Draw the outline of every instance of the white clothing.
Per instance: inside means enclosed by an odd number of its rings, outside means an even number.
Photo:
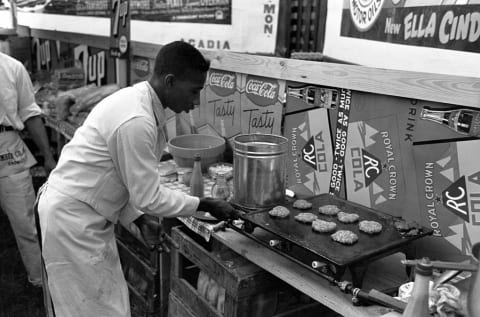
[[[74,137],[63,149],[57,166],[50,175],[47,188],[40,198],[39,213],[43,239],[43,253],[55,310],[60,309],[62,316],[77,316],[76,305],[82,305],[82,316],[100,316],[97,311],[102,311],[101,316],[111,316],[102,312],[112,310],[112,316],[130,316],[128,299],[121,291],[109,293],[103,289],[97,290],[85,284],[91,280],[101,280],[105,276],[116,280],[121,286],[115,285],[116,289],[126,288],[125,281],[116,276],[122,272],[109,269],[120,267],[113,231],[113,224],[119,220],[123,223],[131,222],[139,216],[138,209],[146,213],[167,217],[192,215],[198,207],[199,199],[161,186],[157,167],[166,143],[163,128],[165,121],[165,113],[158,97],[148,82],[142,82],[132,87],[124,88],[101,101],[91,112],[84,123],[75,133]],[[74,299],[62,296],[71,287],[83,294],[76,294]],[[98,259],[98,271],[92,271],[88,262],[91,257]],[[100,258],[97,253],[107,247],[108,258]],[[72,304],[72,300],[81,298],[89,298],[87,302]],[[61,266],[68,267],[67,273],[60,270]],[[63,240],[63,235],[71,238]],[[83,257],[85,261],[79,261],[79,257]]]
[[[81,127],[77,129],[72,140],[64,146],[56,167],[49,177],[49,186],[55,187],[58,191],[71,196],[90,205],[114,224],[118,221],[119,211],[128,204],[144,212],[164,216],[188,216],[195,212],[199,202],[198,198],[162,186],[157,168],[163,151],[166,146],[166,140],[162,129],[166,120],[163,106],[148,82],[142,82],[132,87],[124,88],[101,101],[91,112]]]
[[[91,316],[114,317],[130,317],[128,290],[120,263],[114,233],[114,224],[86,204],[60,192],[48,186],[42,195],[38,205],[43,247],[42,252],[45,262],[48,279],[48,286],[53,303],[56,317],[80,317]]]
[[[7,215],[13,230],[22,259],[27,271],[29,280],[35,285],[41,285],[40,253],[34,220],[33,205],[35,194],[30,173],[30,168],[37,163],[25,144],[16,131],[0,132],[0,207]],[[27,72],[21,63],[10,56],[0,53],[0,125],[11,126],[17,130],[22,130],[24,126],[23,122],[30,118],[41,114],[41,110],[35,102],[32,83]]]
[[[28,73],[20,61],[0,52],[0,125],[12,126],[17,130],[23,130],[24,126],[23,122],[30,118],[41,114],[41,110],[35,101],[33,86]]]
[[[29,169],[16,174],[0,177],[0,206],[7,216],[15,236],[21,257],[27,271],[29,281],[34,285],[40,286],[42,282],[41,276],[40,251],[38,242],[33,210],[33,206],[35,199],[35,193],[33,188],[31,175]]]

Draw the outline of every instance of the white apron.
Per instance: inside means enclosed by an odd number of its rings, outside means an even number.
[[[88,316],[117,317],[130,317],[130,307],[127,285],[122,272],[114,234],[114,224],[109,221],[86,204],[61,193],[50,186],[41,196],[39,203],[40,222],[42,233],[43,256],[48,277],[48,283],[57,317],[84,317]]]
[[[0,133],[0,206],[3,211],[7,215],[16,239],[19,251],[28,274],[28,278],[31,283],[35,285],[41,285],[40,253],[34,221],[33,204],[35,197],[31,174],[29,168],[36,163],[34,158],[16,131],[8,131]]]
[[[0,177],[8,176],[22,172],[28,169],[37,163],[35,159],[19,135],[17,131],[8,131],[0,133]]]

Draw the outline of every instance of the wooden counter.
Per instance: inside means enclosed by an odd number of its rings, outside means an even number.
[[[333,310],[346,317],[363,317],[386,316],[390,310],[379,306],[354,306],[351,301],[351,295],[344,294],[335,286],[330,285],[329,282],[313,272],[274,251],[267,248],[255,241],[231,229],[227,229],[224,231],[220,231],[213,234],[214,238],[252,262],[289,284],[300,291]],[[390,269],[401,268],[400,262],[399,265],[382,265],[381,270],[375,269],[375,275],[379,280],[384,282],[399,273],[390,271]],[[385,285],[370,285],[370,287],[376,287],[380,288]],[[397,314],[390,314],[387,316],[394,316]]]

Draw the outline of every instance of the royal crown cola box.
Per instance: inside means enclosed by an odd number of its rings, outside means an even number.
[[[287,160],[287,187],[292,190],[300,197],[306,197],[324,193],[328,193],[330,180],[332,162],[333,160],[332,143],[329,124],[328,111],[325,109],[318,108],[307,111],[286,115],[284,121],[284,135],[289,141]]]
[[[394,216],[403,216],[405,210],[417,209],[416,202],[408,199],[406,181],[406,173],[413,173],[413,158],[411,152],[413,140],[413,132],[408,130],[410,99],[382,95],[378,95],[353,91],[352,96],[347,138],[347,144],[345,156],[346,193],[347,199],[371,208],[382,211]]]
[[[432,229],[434,233],[432,238],[424,239],[423,243],[417,242],[418,253],[434,258],[439,258],[453,261],[458,260],[471,253],[471,246],[475,243],[480,241],[480,167],[477,162],[480,154],[480,140],[471,140],[469,141],[445,142],[419,145],[415,145],[413,149],[417,179],[418,197],[421,224]]]

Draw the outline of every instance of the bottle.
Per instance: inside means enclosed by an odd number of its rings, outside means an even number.
[[[428,107],[424,107],[420,114],[420,118],[424,120],[428,120],[442,125],[447,127],[455,131],[460,134],[469,136],[480,137],[480,111],[468,109],[436,110]]]
[[[231,145],[227,137],[225,126],[224,119],[221,119],[220,122],[220,128],[221,132],[220,132],[222,137],[224,138],[225,142],[224,161],[228,163],[232,163],[233,161],[233,150]]]
[[[192,110],[190,112],[189,110],[190,128],[190,133],[193,134],[198,134],[198,130],[197,130],[195,121]]]
[[[480,303],[477,301],[480,297],[480,262],[478,262],[478,270],[475,272],[471,282],[469,291],[468,293],[467,306],[470,316],[479,316],[480,312]],[[480,243],[478,242],[472,246],[472,255],[478,260],[480,260]]]
[[[433,266],[428,258],[424,258],[416,264],[415,271],[415,275],[414,284],[411,296],[408,301],[407,305],[402,315],[404,317],[410,317],[414,316],[421,317],[426,317],[430,316],[429,311],[429,287],[430,281],[433,271]]]
[[[226,176],[227,175],[223,172],[217,172],[216,175],[215,183],[212,185],[211,194],[213,198],[222,199],[227,201],[230,196],[230,189],[227,183]]]
[[[197,290],[199,293],[203,298],[206,298],[207,290],[210,277],[209,277],[207,273],[206,273],[202,270],[200,270],[199,275],[197,281]]]
[[[295,97],[302,100],[309,105],[329,109],[336,109],[338,102],[338,94],[337,90],[314,86],[310,85],[299,87],[287,87],[287,96]]]
[[[197,134],[198,132],[195,126],[195,122],[193,116],[193,112],[191,111],[190,110],[188,114],[189,118],[189,122],[182,113],[176,113],[175,116],[175,127],[176,135],[178,136],[188,134]]]
[[[192,173],[190,180],[190,193],[192,196],[196,196],[200,198],[204,197],[204,184],[201,165],[201,158],[199,154],[197,153],[194,157],[194,163]]]

